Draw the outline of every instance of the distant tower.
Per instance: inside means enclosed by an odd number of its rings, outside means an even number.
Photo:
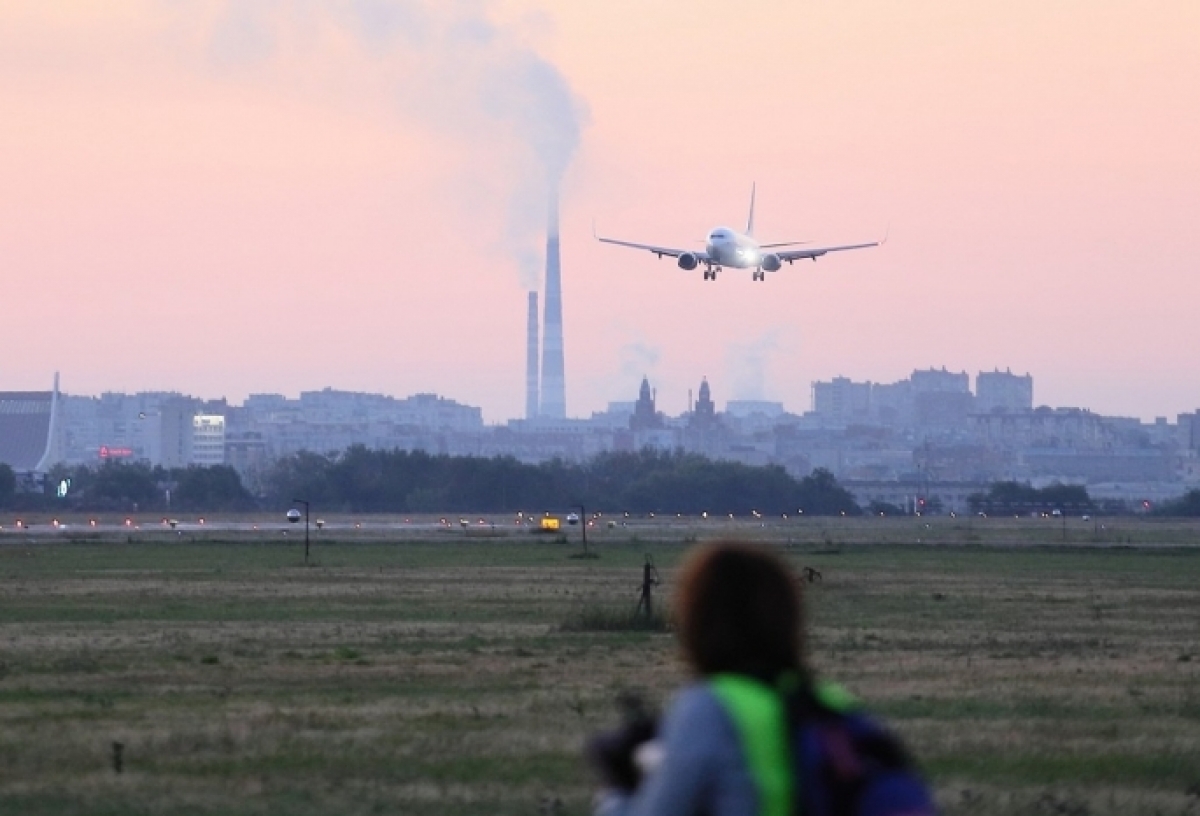
[[[662,420],[656,409],[656,400],[647,378],[644,377],[639,390],[639,397],[635,405],[633,414],[630,418],[629,423],[632,431],[662,428]]]
[[[547,236],[545,292],[540,405],[540,415],[557,420],[566,417],[561,285],[561,271],[557,191],[551,191]]]
[[[705,376],[703,379],[699,389],[699,397],[694,410],[694,420],[702,422],[715,420],[715,406],[711,398],[711,394],[710,387]]]
[[[528,293],[527,368],[526,419],[533,419],[538,416],[539,408],[539,365],[538,361],[539,343],[538,296],[536,290]]]

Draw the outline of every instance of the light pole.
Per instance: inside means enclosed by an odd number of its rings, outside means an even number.
[[[579,522],[581,526],[583,553],[583,558],[590,558],[587,540],[587,522],[586,511],[583,505],[576,505],[572,507],[579,510]]]
[[[306,567],[309,563],[310,537],[310,526],[309,522],[310,514],[310,506],[308,501],[300,499],[293,499],[293,504],[300,504],[304,506],[305,536],[305,553],[304,560]],[[289,522],[298,523],[300,516],[299,511],[293,508],[287,514]]]

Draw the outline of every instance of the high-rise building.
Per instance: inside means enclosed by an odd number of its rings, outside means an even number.
[[[994,411],[1027,411],[1033,408],[1033,383],[1031,375],[1018,376],[1013,374],[1010,369],[1002,372],[997,369],[992,372],[980,372],[976,378],[976,411],[983,413],[990,413]]]
[[[813,412],[823,418],[842,423],[857,421],[862,422],[868,419],[871,409],[871,400],[872,386],[870,382],[856,383],[845,377],[836,377],[830,382],[815,382],[812,387],[812,402]]]
[[[969,393],[969,376],[965,371],[956,373],[948,371],[944,366],[942,369],[915,370],[911,376],[912,390],[916,393],[933,393],[937,392],[950,393]]]
[[[561,267],[559,233],[557,190],[551,196],[549,211],[546,256],[546,269],[540,404],[540,415],[552,419],[562,419],[566,417],[562,302],[561,289]]]
[[[200,414],[192,418],[191,464],[201,466],[223,465],[225,461],[225,416]]]

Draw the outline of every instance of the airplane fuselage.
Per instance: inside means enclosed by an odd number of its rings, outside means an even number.
[[[762,264],[763,254],[757,241],[750,237],[727,227],[717,227],[710,232],[707,240],[706,251],[713,265],[740,269],[755,268]]]

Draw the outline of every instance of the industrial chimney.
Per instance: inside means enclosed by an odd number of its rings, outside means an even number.
[[[547,240],[543,346],[542,350],[540,415],[554,419],[565,419],[565,385],[561,290],[561,266],[560,257],[557,190],[553,190],[550,199]]]
[[[536,290],[528,293],[527,366],[526,419],[533,420],[539,415],[539,363],[538,358],[539,346],[538,296]]]

